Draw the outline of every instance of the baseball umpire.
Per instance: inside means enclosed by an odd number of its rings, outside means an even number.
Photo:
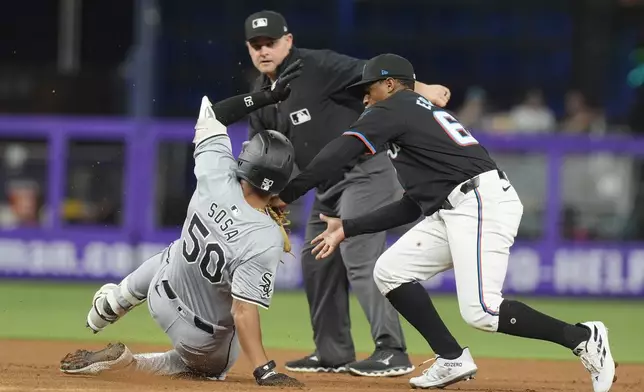
[[[358,156],[388,149],[397,151],[390,156],[406,193],[400,200],[382,208],[352,219],[320,217],[328,222],[328,230],[312,241],[317,244],[313,252],[323,257],[331,253],[345,238],[376,232],[414,221],[420,216],[425,217],[405,234],[377,260],[374,270],[374,279],[380,291],[403,316],[421,333],[438,356],[435,362],[419,376],[410,380],[411,387],[436,388],[471,378],[478,370],[468,349],[460,346],[441,320],[428,295],[419,283],[453,267],[460,313],[467,324],[480,330],[552,342],[571,350],[589,371],[595,392],[608,392],[614,380],[615,364],[610,350],[607,327],[599,321],[570,324],[539,312],[521,302],[503,298],[502,289],[508,265],[509,253],[521,221],[523,206],[515,189],[485,149],[451,112],[436,107],[412,90],[415,78],[412,64],[400,56],[385,54],[370,59],[356,88],[364,93],[365,110],[362,115],[344,134],[327,145],[303,172],[279,193],[283,201],[290,202]]]
[[[397,313],[379,293],[372,279],[373,265],[386,248],[386,234],[381,232],[350,239],[343,244],[341,252],[318,262],[311,254],[311,247],[307,244],[302,252],[303,279],[308,301],[316,351],[307,357],[287,362],[285,367],[291,371],[314,372],[349,372],[364,376],[399,376],[415,370],[406,353],[405,342]],[[363,109],[360,99],[348,94],[345,88],[360,79],[365,61],[357,59],[328,50],[313,50],[296,48],[284,17],[274,11],[262,11],[250,15],[245,22],[245,35],[248,51],[254,65],[261,73],[255,84],[253,91],[270,88],[276,74],[298,59],[303,60],[304,68],[302,76],[291,83],[292,94],[289,100],[263,108],[250,115],[249,138],[263,129],[274,129],[285,134],[294,144],[296,166],[303,169],[326,144],[341,134],[346,127],[358,118]],[[342,173],[317,187],[315,200],[306,229],[306,244],[326,228],[319,218],[319,214],[351,218],[385,205],[394,200],[402,191],[395,172],[385,153],[372,156],[365,155],[356,159],[352,169]],[[355,351],[350,329],[349,308],[349,284],[353,290],[370,324],[376,351],[366,360],[355,362]],[[418,83],[422,93],[438,105],[444,105],[449,97],[449,91],[442,86],[430,86]]]

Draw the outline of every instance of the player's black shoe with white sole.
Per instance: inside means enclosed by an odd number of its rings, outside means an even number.
[[[349,364],[348,369],[352,375],[372,377],[391,377],[400,376],[411,373],[415,368],[411,363],[407,354],[399,349],[392,349],[377,347],[375,351],[366,359]]]
[[[321,363],[317,354],[313,354],[306,357],[292,361],[286,362],[285,367],[287,370],[295,372],[316,373],[347,373],[347,364],[333,365]]]
[[[132,353],[124,344],[120,343],[112,344],[111,342],[106,348],[97,351],[77,350],[76,352],[67,354],[61,361],[60,366],[61,371],[68,374],[95,375],[104,371],[124,369],[134,361]]]

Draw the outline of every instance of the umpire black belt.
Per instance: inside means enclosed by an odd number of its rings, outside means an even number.
[[[193,321],[196,327],[200,329],[209,334],[214,335],[214,328],[209,324],[203,321],[202,319],[195,315]],[[162,280],[162,285],[165,292],[169,299],[173,300],[178,298],[170,286],[168,280]]]
[[[466,194],[475,189],[479,187],[480,183],[480,179],[478,175],[463,183],[460,188],[460,193]],[[446,198],[442,205],[441,204],[441,209],[450,210],[454,208],[447,198]],[[508,180],[508,179],[504,172],[497,168],[497,172],[500,179]]]

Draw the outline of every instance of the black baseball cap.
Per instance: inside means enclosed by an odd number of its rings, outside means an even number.
[[[245,35],[247,41],[259,37],[266,37],[274,39],[280,38],[289,32],[285,18],[279,13],[272,11],[265,10],[254,13],[247,18],[245,22]]]
[[[381,80],[391,78],[410,81],[416,79],[413,66],[407,59],[398,55],[388,53],[379,55],[368,60],[363,68],[362,77],[360,81],[349,86],[347,88],[357,93],[365,86]]]

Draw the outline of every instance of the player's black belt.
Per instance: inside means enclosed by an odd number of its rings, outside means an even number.
[[[461,193],[466,194],[475,189],[479,187],[480,183],[480,179],[478,175],[472,178],[461,185],[460,189]],[[450,210],[454,208],[447,198],[446,199],[441,206],[441,210],[442,209]],[[502,170],[498,169],[497,168],[497,172],[500,179],[509,180],[505,174]]]
[[[200,329],[209,334],[214,335],[214,328],[209,324],[205,322],[197,316],[195,315],[193,321],[196,327]],[[171,288],[167,280],[162,280],[162,285],[165,292],[169,299],[173,300],[178,298]]]

